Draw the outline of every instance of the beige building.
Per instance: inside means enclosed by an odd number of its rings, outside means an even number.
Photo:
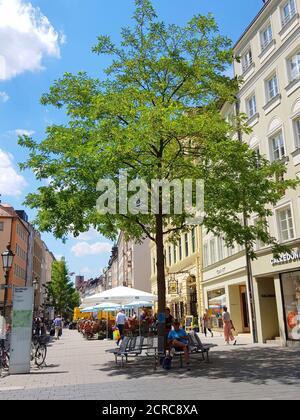
[[[145,239],[142,243],[136,243],[131,240],[126,240],[123,232],[120,232],[116,245],[112,249],[111,257],[110,258],[107,269],[105,271],[105,288],[107,289],[119,286],[125,286],[148,292],[150,292],[151,287],[149,279],[150,277],[150,256],[149,239]]]
[[[194,317],[203,312],[201,272],[202,262],[202,255],[200,251],[201,237],[201,228],[196,225],[190,232],[182,233],[179,239],[175,244],[169,242],[167,236],[164,241],[165,255],[166,296],[166,302],[171,311],[172,315],[184,322],[186,316],[194,315]],[[150,241],[151,257],[151,292],[157,295],[157,287],[156,248],[154,243]]]
[[[253,129],[250,135],[243,135],[243,140],[271,161],[280,160],[284,161],[287,167],[286,178],[300,177],[300,12],[300,0],[270,0],[265,2],[261,10],[235,45],[235,51],[242,59],[234,64],[234,74],[243,78],[244,82],[239,92],[240,110],[248,116],[248,125]],[[274,259],[271,250],[263,244],[257,243],[257,259],[252,263],[255,310],[257,326],[258,341],[263,342],[277,338],[284,344],[300,343],[299,325],[300,315],[300,188],[295,191],[288,191],[285,196],[273,209],[273,215],[269,220],[269,233],[293,251],[293,255],[282,255],[280,259]],[[239,332],[253,331],[249,314],[249,298],[244,250],[238,247],[227,249],[222,245],[222,239],[206,235],[203,244],[204,263],[203,284],[205,305],[210,308],[216,325],[221,326],[219,306],[226,304],[229,309]],[[233,111],[229,108],[222,111],[229,117]],[[250,222],[255,223],[256,214]]]

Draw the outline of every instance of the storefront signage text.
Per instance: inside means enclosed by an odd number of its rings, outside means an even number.
[[[282,264],[291,262],[295,261],[300,260],[300,251],[295,252],[295,251],[291,253],[293,254],[284,253],[286,254],[281,254],[280,258],[274,258],[271,260],[271,264],[274,265]]]

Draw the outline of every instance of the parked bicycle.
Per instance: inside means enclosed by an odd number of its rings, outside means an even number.
[[[31,348],[31,362],[33,362],[39,367],[43,365],[45,361],[47,353],[47,344],[49,341],[50,337],[43,335],[45,336],[34,336],[32,337]]]

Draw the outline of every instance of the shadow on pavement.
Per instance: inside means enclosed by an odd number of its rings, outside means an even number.
[[[154,369],[154,359],[141,356],[137,358],[130,358],[128,363],[121,369],[120,362],[116,366],[114,360],[108,362],[99,370],[111,376],[125,376],[130,379],[161,375],[176,378],[177,380],[188,377],[192,378],[225,379],[235,383],[245,382],[258,385],[265,384],[269,381],[273,380],[282,384],[300,384],[300,371],[299,367],[300,349],[272,348],[253,347],[240,349],[236,348],[224,351],[211,352],[210,357],[210,363],[202,361],[200,355],[191,357],[190,372],[185,368],[179,368],[179,358],[172,361],[172,370],[166,371],[158,365],[156,372]]]

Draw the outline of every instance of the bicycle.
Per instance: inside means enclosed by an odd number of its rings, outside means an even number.
[[[47,344],[49,341],[49,337],[47,336],[34,336],[32,337],[31,348],[31,362],[34,362],[39,367],[43,365],[45,361],[47,353]]]

